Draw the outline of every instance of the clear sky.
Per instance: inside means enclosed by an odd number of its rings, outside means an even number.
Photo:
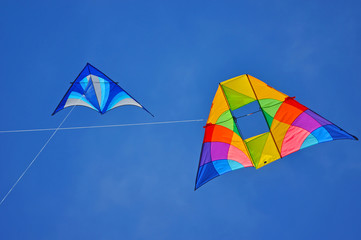
[[[361,1],[184,1],[2,1],[0,11],[0,66],[1,74],[0,103],[1,109],[0,130],[43,128],[57,127],[70,109],[65,109],[53,116],[51,114],[75,78],[88,61],[117,82],[155,115],[154,119],[140,108],[130,106],[119,108],[103,115],[84,107],[77,107],[66,121],[64,127],[194,119],[206,119],[219,82],[247,73],[287,94],[352,134],[361,137],[360,119],[361,57]],[[320,144],[295,153],[258,170],[251,168],[238,170],[218,177],[194,192],[194,184],[204,132],[204,122],[63,131],[58,132],[23,179],[0,207],[0,239],[285,239],[361,239],[361,171],[360,142],[345,140]],[[5,194],[50,136],[51,132],[0,134],[0,196]]]

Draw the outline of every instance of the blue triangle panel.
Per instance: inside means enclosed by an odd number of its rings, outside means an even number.
[[[131,105],[141,107],[153,116],[152,114],[141,105],[122,88],[103,73],[88,63],[81,72],[72,84],[59,104],[53,113],[53,115],[59,111],[67,107],[76,105],[88,107],[102,114],[114,108],[125,105]]]

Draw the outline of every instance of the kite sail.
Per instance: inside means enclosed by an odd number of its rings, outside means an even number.
[[[340,139],[347,139],[358,140],[356,137],[348,133],[337,126],[296,101],[294,97],[290,97],[274,89],[258,79],[246,74],[221,82],[215,95],[205,129],[205,133],[201,153],[195,186],[195,190],[212,179],[223,174],[240,168],[249,167],[254,167],[257,169],[299,150],[320,143]],[[253,102],[257,103],[267,125],[269,131],[249,138],[244,138],[237,122],[235,111]]]
[[[67,107],[77,105],[88,107],[103,114],[110,110],[120,106],[129,105],[133,105],[142,108],[153,116],[153,115],[115,82],[108,77],[89,63],[88,62],[84,68],[72,84],[55,110],[52,115]]]

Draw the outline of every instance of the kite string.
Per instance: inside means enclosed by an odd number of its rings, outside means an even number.
[[[87,126],[71,127],[61,128],[57,128],[57,130],[67,130],[84,129],[103,128],[119,127],[132,126],[154,125],[165,124],[181,123],[194,122],[198,122],[206,120],[204,119],[194,119],[192,120],[186,120],[166,121],[158,122],[138,123],[119,124],[107,125],[101,125]],[[42,129],[35,129],[15,130],[8,130],[0,131],[0,135],[2,133],[13,133],[32,132],[49,131],[56,130],[56,128],[46,128]]]
[[[5,196],[3,198],[0,203],[0,207],[2,204],[15,187],[35,161],[48,144],[60,128],[73,110],[76,106],[75,104],[66,116],[55,130],[43,146],[30,163],[17,180],[12,186]]]

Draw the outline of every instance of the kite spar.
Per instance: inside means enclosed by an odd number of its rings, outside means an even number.
[[[216,177],[239,168],[250,167],[260,168],[276,160],[284,157],[299,150],[319,143],[331,141],[339,139],[347,139],[358,140],[357,137],[353,136],[298,102],[294,98],[276,90],[258,79],[246,74],[221,82],[215,95],[205,129],[205,133],[201,153],[195,186],[196,189]],[[269,131],[246,139],[243,138],[234,111],[243,107],[253,102],[257,102],[267,124]]]

